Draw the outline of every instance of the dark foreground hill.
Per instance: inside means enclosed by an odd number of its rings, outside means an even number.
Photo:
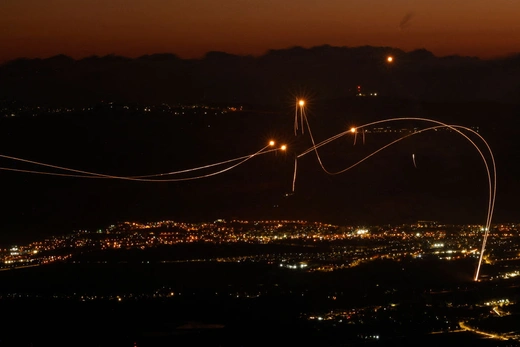
[[[477,58],[455,56],[437,57],[425,49],[406,52],[391,47],[336,47],[325,45],[308,49],[299,47],[270,51],[259,57],[233,55],[222,52],[209,52],[201,59],[182,59],[173,54],[158,54],[145,56],[134,59],[116,56],[93,57],[77,60],[62,55],[44,59],[20,59],[3,64],[0,68],[0,95],[5,99],[14,99],[26,102],[76,104],[104,100],[127,102],[145,102],[218,101],[263,104],[276,104],[286,102],[288,93],[298,94],[305,92],[327,98],[342,97],[355,94],[359,84],[363,91],[377,91],[382,95],[434,101],[459,100],[486,100],[516,102],[520,94],[520,57],[516,56],[494,60],[481,60]],[[395,56],[392,64],[385,62],[388,55]]]

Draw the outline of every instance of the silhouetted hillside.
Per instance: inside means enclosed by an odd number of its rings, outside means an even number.
[[[342,97],[355,94],[357,84],[365,90],[377,91],[380,96],[384,96],[431,101],[489,101],[516,102],[520,94],[520,55],[494,60],[481,60],[477,58],[456,56],[438,57],[423,49],[407,52],[388,47],[336,47],[326,45],[307,49],[300,47],[270,51],[259,57],[234,55],[222,52],[209,52],[200,60],[182,59],[173,54],[157,54],[144,56],[134,59],[116,56],[92,57],[77,60],[61,55],[45,59],[20,59],[8,62],[0,66],[0,93],[3,99],[15,99],[23,102],[73,104],[110,100],[118,102],[236,102],[254,104],[280,104],[286,102],[288,95],[307,92],[325,99]],[[395,58],[393,63],[386,63],[386,55],[391,55]]]

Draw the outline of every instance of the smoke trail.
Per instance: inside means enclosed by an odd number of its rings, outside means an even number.
[[[410,27],[411,23],[411,19],[413,18],[414,14],[411,12],[409,12],[402,18],[399,24],[399,30],[404,30]]]

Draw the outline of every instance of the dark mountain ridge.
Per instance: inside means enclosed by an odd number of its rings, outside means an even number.
[[[311,94],[328,98],[338,98],[355,95],[357,85],[361,85],[363,91],[377,91],[380,96],[394,97],[430,101],[486,101],[517,102],[520,92],[520,54],[493,60],[484,60],[474,57],[451,56],[437,57],[423,48],[409,52],[389,47],[337,47],[325,45],[310,48],[296,47],[270,51],[259,57],[234,55],[223,52],[208,52],[202,59],[183,59],[173,54],[155,54],[142,56],[134,59],[112,55],[101,57],[94,56],[76,60],[64,55],[59,55],[44,59],[17,59],[0,65],[0,91],[3,99],[18,100],[28,103],[66,103],[73,104],[97,102],[103,100],[156,103],[169,102],[232,102],[281,105],[287,102],[287,95]],[[395,58],[391,64],[385,60],[390,54]]]

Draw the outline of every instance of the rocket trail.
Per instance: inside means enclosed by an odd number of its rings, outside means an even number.
[[[271,144],[264,147],[258,151],[252,154],[217,163],[207,165],[190,169],[144,176],[117,176],[79,170],[40,162],[20,158],[4,155],[0,155],[0,158],[10,159],[15,161],[27,163],[76,173],[77,174],[69,174],[30,170],[15,169],[15,168],[0,167],[0,170],[9,171],[29,173],[35,174],[50,175],[65,177],[87,178],[110,179],[127,180],[131,181],[150,182],[175,182],[199,179],[214,176],[228,171],[242,164],[256,156],[280,150],[278,148],[266,150]],[[223,169],[207,174],[191,177],[163,179],[152,179],[148,177],[164,176],[195,171],[238,161],[239,162]]]
[[[469,128],[456,125],[450,125],[431,119],[415,117],[405,117],[401,118],[393,118],[372,122],[361,126],[350,131],[343,132],[329,138],[316,145],[307,119],[305,118],[313,146],[296,157],[301,157],[311,152],[315,152],[316,156],[321,167],[327,174],[334,175],[345,172],[364,161],[378,152],[397,142],[402,140],[407,137],[429,130],[437,128],[447,128],[453,130],[470,142],[480,155],[485,166],[488,179],[489,194],[488,209],[482,246],[479,260],[474,279],[476,282],[478,279],[488,237],[495,205],[496,195],[496,186],[497,182],[496,173],[496,164],[493,153],[488,143],[480,134]],[[358,129],[362,129],[375,124],[398,121],[406,121],[411,120],[429,122],[437,125],[436,126],[418,131],[403,137],[383,147],[351,166],[343,170],[336,172],[330,172],[324,166],[318,151],[318,148],[352,132],[356,134]],[[464,130],[478,137],[484,144],[491,160],[492,174],[490,170],[490,163],[478,145],[460,130]],[[416,167],[415,156],[413,155],[414,166]]]
[[[292,189],[292,193],[296,192],[295,191],[295,187],[297,172],[297,157],[295,158],[294,171],[293,178]]]
[[[295,107],[295,111],[294,128],[294,132],[295,136],[297,135],[298,125],[298,100],[296,97]]]
[[[296,98],[295,110],[294,131],[295,137],[297,134],[297,132],[299,128],[299,123],[301,123],[301,133],[304,134],[304,127],[305,107],[305,101],[302,99],[298,100],[298,98]]]

